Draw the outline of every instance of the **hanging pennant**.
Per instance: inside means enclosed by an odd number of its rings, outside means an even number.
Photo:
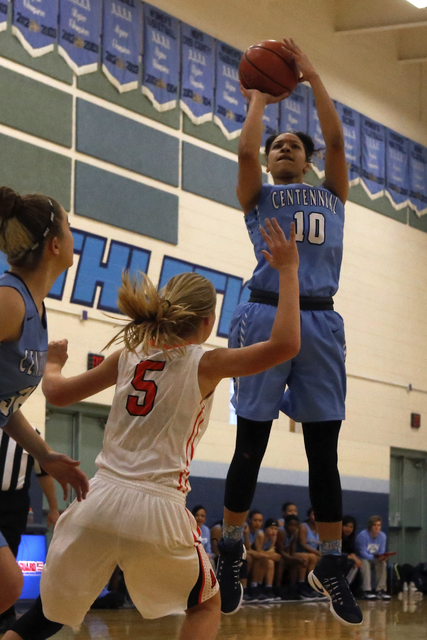
[[[412,141],[409,141],[409,195],[410,205],[419,215],[427,212],[427,148]]]
[[[314,96],[312,90],[308,87],[308,132],[314,141],[315,151],[312,158],[312,167],[318,177],[323,178],[325,174],[325,164],[324,160],[325,154],[325,142],[322,133]]]
[[[284,132],[292,130],[307,133],[308,131],[308,87],[300,83],[288,98],[280,102],[280,130]]]
[[[177,19],[162,11],[144,2],[143,64],[143,72],[142,93],[147,96],[158,111],[166,111],[176,107],[178,96],[179,72],[179,24]]]
[[[361,147],[360,124],[360,113],[348,107],[337,101],[334,101],[335,106],[342,123],[345,143],[345,153],[348,169],[350,186],[356,185],[360,182],[361,164]]]
[[[1,2],[0,3],[0,32],[7,29],[7,25],[8,11],[8,7],[7,3]]]
[[[214,38],[196,29],[185,23],[181,23],[182,71],[181,95],[180,104],[181,108],[194,124],[200,124],[213,119],[214,77]]]
[[[279,132],[279,103],[267,105],[264,111],[263,118],[262,117],[263,128],[262,143],[261,148],[264,149],[266,141],[271,135],[277,135]]]
[[[103,36],[102,69],[105,75],[120,93],[126,92],[138,88],[139,67],[141,51],[142,23],[142,6],[140,0],[104,0],[103,11]]]
[[[57,37],[58,8],[58,4],[57,0],[14,0],[12,24],[12,32],[18,39],[26,51],[33,57],[39,57],[53,50]],[[6,14],[0,13],[1,17]]]
[[[409,201],[409,140],[392,130],[387,128],[386,131],[386,194],[395,209],[400,209],[408,205]]]
[[[96,71],[98,67],[100,50],[101,8],[101,0],[60,0],[60,22],[58,51],[76,75],[82,75]]]
[[[220,41],[216,41],[216,91],[214,119],[215,123],[219,126],[226,138],[230,140],[239,136],[246,117],[246,101],[240,91],[240,85],[238,75],[238,68],[242,56],[242,52]]]
[[[385,127],[377,122],[376,122],[362,115],[360,116],[361,130],[361,183],[370,199],[376,199],[384,195],[385,179]]]

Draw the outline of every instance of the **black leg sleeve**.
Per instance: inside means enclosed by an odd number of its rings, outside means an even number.
[[[14,624],[11,630],[18,634],[24,640],[45,640],[60,631],[63,626],[62,624],[50,621],[44,616],[42,606],[41,598],[39,596],[31,608]]]
[[[226,508],[232,512],[239,513],[249,510],[254,496],[259,470],[268,442],[272,421],[262,422],[250,420],[237,416],[237,432],[235,452],[227,474],[224,503]]]
[[[342,495],[340,479],[338,468],[338,457],[337,450],[339,433],[342,421],[328,421],[324,422],[303,423],[303,433],[309,468],[309,490],[311,503],[314,511],[315,517],[318,522],[338,522],[342,520]]]

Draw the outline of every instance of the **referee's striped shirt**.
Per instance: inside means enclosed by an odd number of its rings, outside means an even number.
[[[1,492],[12,492],[29,489],[32,468],[34,467],[37,476],[47,475],[36,460],[30,455],[0,428],[0,488]],[[41,432],[36,429],[37,433]]]

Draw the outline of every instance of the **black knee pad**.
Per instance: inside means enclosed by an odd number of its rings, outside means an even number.
[[[39,596],[29,611],[16,621],[11,630],[18,634],[24,640],[45,640],[60,631],[63,626],[62,624],[50,621],[44,616],[40,597]]]

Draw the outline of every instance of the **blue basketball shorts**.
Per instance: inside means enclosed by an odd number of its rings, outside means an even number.
[[[8,546],[8,544],[2,533],[0,531],[0,548]]]
[[[301,311],[301,348],[296,357],[259,374],[236,378],[234,384],[234,393],[232,401],[238,416],[257,421],[267,421],[276,419],[281,411],[297,422],[313,422],[343,420],[345,416],[346,376],[345,367],[345,336],[343,319],[336,311]],[[276,313],[276,307],[259,303],[243,303],[236,308],[231,323],[229,337],[229,348],[239,348],[268,340]]]

